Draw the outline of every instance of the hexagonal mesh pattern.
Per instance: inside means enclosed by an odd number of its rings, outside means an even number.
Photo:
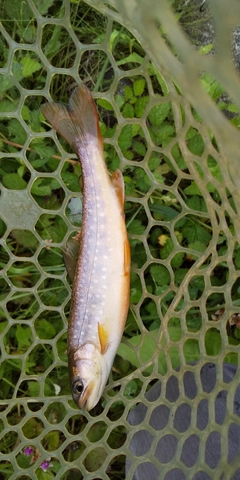
[[[214,74],[238,105],[239,84],[226,47],[222,41],[237,21],[240,7],[232,0],[234,19],[222,25],[227,12],[215,2],[218,51],[214,59],[198,56],[176,22],[167,2],[123,2],[27,1],[15,10],[14,2],[3,2],[0,44],[2,49],[0,85],[1,96],[0,221],[1,300],[0,315],[1,378],[0,399],[0,478],[19,479],[145,479],[184,479],[239,478],[239,393],[237,372],[239,348],[238,338],[239,288],[239,196],[238,153],[239,133],[202,88],[198,79],[199,57],[202,61],[201,69]],[[123,339],[101,402],[89,413],[76,410],[69,392],[66,350],[66,332],[71,292],[71,285],[63,264],[61,248],[81,223],[81,190],[78,179],[82,171],[76,158],[62,139],[51,130],[40,114],[40,105],[45,99],[66,102],[79,77],[87,84],[96,100],[105,144],[105,156],[110,172],[121,166],[126,188],[126,219],[132,251],[131,306]],[[177,50],[180,60],[170,52],[169,43]],[[227,79],[222,66],[230,72]]]

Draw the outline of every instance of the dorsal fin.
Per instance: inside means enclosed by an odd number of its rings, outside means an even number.
[[[69,276],[72,281],[73,281],[75,273],[77,260],[79,255],[80,241],[75,238],[70,238],[67,242],[63,250],[63,254],[64,262],[66,268]]]

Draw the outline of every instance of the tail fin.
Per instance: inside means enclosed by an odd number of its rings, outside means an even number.
[[[75,88],[69,100],[69,104],[68,106],[58,103],[47,103],[41,106],[41,110],[46,119],[52,126],[69,144],[75,153],[81,154],[81,148],[86,149],[88,141],[95,138],[102,148],[102,139],[100,131],[97,111],[89,90],[82,84]]]

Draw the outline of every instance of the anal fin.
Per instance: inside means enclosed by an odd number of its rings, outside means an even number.
[[[124,245],[124,274],[125,276],[129,275],[130,271],[131,254],[130,253],[130,245],[128,240],[125,240]]]

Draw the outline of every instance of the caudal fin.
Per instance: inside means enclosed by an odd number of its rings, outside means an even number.
[[[82,84],[75,88],[69,100],[69,104],[67,106],[59,103],[47,103],[41,106],[41,110],[46,119],[52,126],[68,143],[77,154],[81,153],[81,149],[87,149],[87,143],[94,138],[102,146],[102,139],[100,131],[98,117],[96,108],[90,93],[86,86]]]

